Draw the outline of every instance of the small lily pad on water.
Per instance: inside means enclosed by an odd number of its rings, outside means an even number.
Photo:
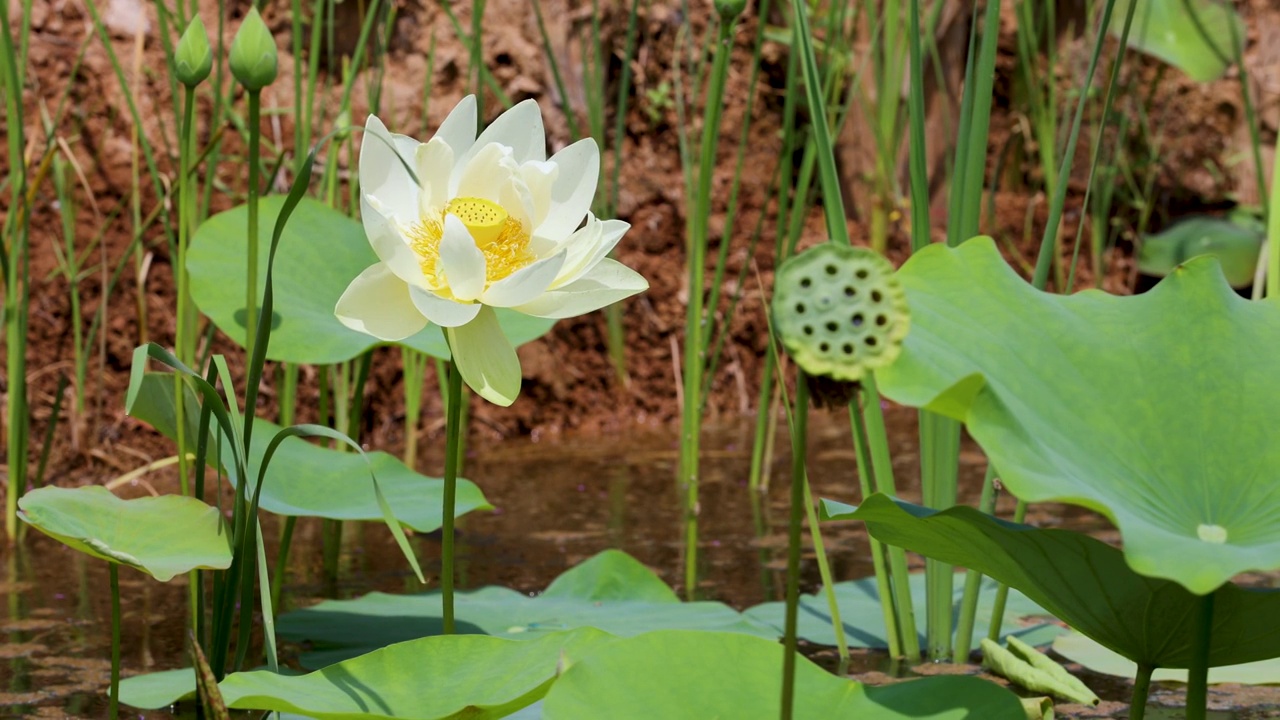
[[[369,479],[370,470],[374,474],[385,497],[399,522],[420,532],[432,532],[442,524],[443,480],[418,474],[386,452],[367,452],[364,459],[358,454],[321,447],[297,438],[289,438],[280,445],[269,466],[260,501],[261,508],[279,515],[317,517],[342,520],[382,520],[383,516]],[[166,437],[176,438],[173,404],[174,381],[171,373],[150,373],[144,379],[130,411],[132,416],[147,422]],[[280,430],[279,426],[262,419],[255,419],[254,444],[247,463],[254,478],[270,439]],[[468,479],[458,479],[456,515],[492,507],[478,487]],[[239,479],[233,464],[225,469],[231,482],[238,485]],[[195,437],[197,412],[192,411],[188,437]],[[232,457],[229,441],[223,438],[222,457]],[[193,395],[188,395],[187,408],[199,408]]]
[[[1071,632],[1054,639],[1053,650],[1058,654],[1095,672],[1131,679],[1136,677],[1136,664],[1080,633]],[[1209,670],[1208,680],[1210,684],[1232,683],[1258,685],[1280,685],[1280,657],[1272,659],[1234,665],[1214,667]],[[1184,669],[1162,669],[1155,670],[1152,677],[1155,681],[1187,682],[1188,671]]]
[[[1280,376],[1273,369],[1280,352],[1280,305],[1246,301],[1228,287],[1216,262],[1203,256],[1185,263],[1144,296],[1116,297],[1092,290],[1065,297],[1037,291],[1010,269],[989,239],[977,239],[953,249],[935,244],[916,254],[898,273],[912,309],[913,328],[896,363],[877,374],[883,394],[899,403],[928,408],[962,421],[998,469],[1004,486],[1025,502],[1061,501],[1089,507],[1108,516],[1120,530],[1127,564],[1141,574],[1174,580],[1196,594],[1210,593],[1241,572],[1280,569],[1279,483],[1266,480],[1280,475],[1280,443],[1275,442]]]
[[[1072,627],[1131,660],[1155,667],[1186,668],[1193,658],[1193,608],[1199,599],[1177,582],[1135,574],[1120,550],[1080,533],[1055,529],[1042,529],[1001,521],[967,506],[938,512],[875,494],[858,508],[827,500],[821,504],[824,518],[864,520],[871,535],[881,541],[955,565],[969,567],[1018,589]],[[1213,593],[1213,637],[1208,658],[1210,666],[1236,664],[1280,656],[1280,590],[1252,590],[1226,584]]]
[[[30,491],[19,499],[19,517],[42,532],[77,550],[98,558],[136,568],[163,582],[196,568],[227,569],[232,560],[228,531],[217,509],[195,498],[173,495],[122,500],[101,485],[71,489],[49,486]]]
[[[381,341],[346,327],[333,315],[336,303],[356,275],[377,261],[360,222],[313,199],[304,197],[288,220],[280,240],[274,266],[275,311],[267,359],[312,364],[330,364],[352,359]],[[187,263],[193,300],[223,333],[238,343],[244,340],[245,275],[247,206],[241,206],[208,218],[198,229],[192,241]],[[556,321],[499,309],[498,318],[505,333],[515,347],[546,334]],[[400,343],[438,358],[449,359],[449,352],[440,329],[433,325]],[[260,238],[269,239],[286,197],[278,195],[261,198],[259,209]],[[259,248],[261,272],[259,280],[265,288],[265,272],[270,242],[262,241]]]
[[[563,574],[536,598],[504,587],[487,587],[455,595],[455,616],[459,632],[484,634],[518,640],[533,640],[554,632],[589,626],[619,636],[630,636],[653,630],[670,628],[729,631],[773,639],[779,634],[774,628],[746,617],[720,602],[682,602],[663,581],[629,555],[617,550],[606,550]],[[319,651],[302,655],[302,662],[305,667],[319,667],[390,644],[441,632],[441,602],[439,592],[412,595],[369,594],[355,600],[323,602],[315,606],[281,615],[276,624],[280,638],[309,642]]]
[[[219,684],[225,700],[232,709],[284,711],[322,719],[398,718],[402,720],[499,720],[541,699],[560,672],[565,656],[581,654],[617,640],[605,633],[585,628],[543,635],[528,643],[480,635],[457,635],[422,638],[386,647],[305,675],[289,677],[265,671],[233,673]]]
[[[661,630],[590,649],[584,656],[576,657],[545,697],[544,720],[703,720],[710,718],[741,720],[772,720],[777,718],[781,701],[779,674],[785,650],[776,642],[739,634]],[[939,676],[873,688],[830,674],[803,657],[797,658],[794,718],[833,720],[903,720],[923,718],[938,720],[1024,720],[1027,716],[1018,698],[1006,689],[975,677]]]
[[[883,613],[874,577],[836,583],[834,588],[847,641],[850,647],[883,649],[888,647]],[[1044,619],[1050,614],[1019,591],[1010,590],[1002,625],[1006,636],[1014,636],[1031,645],[1046,645],[1064,630]],[[801,595],[798,618],[798,636],[810,642],[833,646],[837,644],[825,592]],[[985,637],[991,622],[997,583],[989,578],[983,578],[973,637]],[[748,617],[772,625],[781,635],[785,614],[785,602],[769,602],[749,608],[744,614]],[[910,575],[909,583],[917,617],[924,617],[925,579],[923,572]],[[953,586],[953,609],[957,618],[963,591],[963,574],[959,574]]]

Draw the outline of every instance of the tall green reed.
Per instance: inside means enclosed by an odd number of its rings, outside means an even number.
[[[17,537],[17,501],[27,482],[28,446],[28,400],[26,364],[29,284],[30,205],[27,198],[28,180],[24,154],[25,142],[24,90],[27,29],[31,19],[31,0],[24,0],[21,15],[23,46],[15,49],[8,11],[0,14],[0,80],[4,85],[10,200],[3,233],[5,290],[4,305],[7,388],[6,399],[6,448],[8,467],[8,484],[6,494],[5,535],[11,545]]]

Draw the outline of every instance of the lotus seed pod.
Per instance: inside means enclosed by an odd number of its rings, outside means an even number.
[[[229,64],[232,72],[238,82],[251,92],[256,92],[269,85],[275,80],[277,73],[277,50],[274,39],[257,11],[256,7],[252,7],[237,32],[229,53]]]
[[[868,372],[887,366],[896,359],[909,328],[909,312],[904,292],[890,263],[873,250],[831,243],[826,243],[792,257],[783,263],[776,274],[772,310],[774,326],[789,354],[807,374],[845,382],[857,382]]]
[[[193,88],[205,80],[211,72],[213,58],[205,27],[200,17],[196,15],[185,30],[174,52],[174,75],[186,87]]]

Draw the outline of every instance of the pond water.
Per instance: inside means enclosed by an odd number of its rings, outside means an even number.
[[[629,431],[623,439],[597,437],[473,444],[463,473],[481,486],[496,509],[460,519],[458,581],[460,589],[498,584],[533,593],[542,589],[557,575],[605,548],[620,548],[636,557],[674,585],[680,582],[682,532],[675,483],[678,449],[675,431]],[[104,717],[104,694],[109,675],[110,603],[105,565],[33,532],[18,550],[4,555],[5,608],[0,623],[0,717]],[[743,424],[710,428],[705,441],[701,503],[702,596],[741,608],[781,597],[785,560],[787,454],[783,439],[772,467],[773,485],[758,511],[766,520],[757,532],[748,478],[751,441],[750,423]],[[373,523],[347,523],[343,529],[338,580],[325,579],[322,522],[303,518],[294,533],[285,607],[307,606],[324,597],[354,597],[369,591],[412,592],[422,591],[384,527]],[[123,666],[126,675],[190,665],[185,659],[186,585],[182,576],[164,585],[126,567],[120,573],[123,613]],[[815,496],[849,500],[856,499],[856,472],[846,416],[815,412],[811,430],[810,471]],[[848,580],[871,574],[865,533],[854,522],[823,525],[834,577]],[[917,497],[914,413],[891,408],[888,418],[900,490],[908,498]],[[986,464],[980,452],[966,441],[961,457],[961,501],[975,503]],[[1048,506],[1037,509],[1037,521],[1105,532],[1106,522],[1078,509]],[[431,534],[411,539],[426,574],[438,577],[439,537]],[[882,654],[862,654],[852,670],[877,675],[891,670]],[[804,592],[818,589],[816,565],[806,562]],[[1104,696],[1120,699],[1128,693],[1121,681]],[[276,537],[277,525],[265,524],[267,538]],[[173,715],[156,712],[131,717],[166,718]],[[163,491],[169,478],[151,477]],[[830,655],[819,651],[814,658],[823,663]]]

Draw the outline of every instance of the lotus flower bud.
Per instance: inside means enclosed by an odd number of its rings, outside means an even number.
[[[211,72],[213,59],[205,26],[197,14],[189,24],[176,47],[174,55],[174,73],[178,80],[188,88],[193,88],[205,80]]]
[[[274,81],[277,74],[277,50],[273,37],[260,16],[256,8],[251,8],[237,32],[230,49],[229,62],[231,70],[238,82],[251,92],[259,91]]]
[[[746,0],[714,0],[713,4],[722,22],[727,23],[731,22],[737,18],[745,9],[747,2]]]

